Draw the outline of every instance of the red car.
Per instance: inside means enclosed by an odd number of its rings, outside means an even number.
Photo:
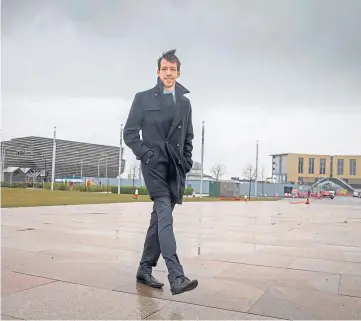
[[[322,191],[320,196],[325,199],[326,198],[334,199],[335,195],[335,192],[333,191]]]

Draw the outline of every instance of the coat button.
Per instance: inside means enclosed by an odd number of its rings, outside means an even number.
[[[181,125],[178,125],[178,128],[181,128]]]
[[[177,148],[178,147],[181,145],[177,144]]]

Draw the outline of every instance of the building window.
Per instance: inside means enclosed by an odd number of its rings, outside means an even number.
[[[326,171],[326,160],[325,158],[321,158],[320,161],[320,173],[321,175],[325,175]]]
[[[355,176],[356,174],[356,159],[350,159],[350,175],[351,175]]]
[[[314,174],[314,158],[309,158],[309,166],[308,173],[310,174]]]
[[[303,157],[299,157],[298,160],[298,173],[301,173],[302,175],[303,171],[303,167],[304,159]]]
[[[337,175],[343,175],[344,169],[344,159],[337,159]]]

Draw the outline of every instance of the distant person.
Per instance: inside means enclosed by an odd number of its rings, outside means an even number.
[[[193,163],[192,159],[193,141],[192,111],[189,99],[183,96],[190,92],[176,81],[180,75],[180,61],[175,54],[176,50],[172,50],[163,53],[157,62],[157,83],[154,88],[137,93],[132,104],[127,121],[124,128],[124,143],[131,148],[137,159],[141,161],[141,167],[145,184],[151,199],[154,203],[149,226],[145,240],[143,252],[137,274],[137,281],[155,288],[161,288],[164,284],[155,279],[152,275],[152,267],[156,267],[161,253],[165,261],[168,271],[168,278],[172,294],[178,294],[195,289],[198,285],[198,281],[188,279],[185,275],[176,251],[176,242],[173,230],[173,210],[176,204],[182,204],[185,186],[186,174],[191,170]],[[140,136],[139,131],[142,131],[142,140]]]

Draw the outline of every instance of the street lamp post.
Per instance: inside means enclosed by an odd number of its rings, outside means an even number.
[[[55,169],[56,147],[56,127],[54,127],[54,131],[53,146],[52,164],[52,174],[51,189],[53,192],[54,186],[55,173]]]
[[[108,155],[106,155],[106,173],[107,187],[107,195],[108,193],[109,180],[108,175]]]
[[[122,139],[123,128],[123,124],[121,124],[120,137],[120,144],[119,159],[118,176],[118,194],[120,194],[120,190],[121,174],[121,170],[123,154]]]
[[[200,191],[200,198],[202,198],[203,194],[203,173],[204,151],[204,126],[205,122],[203,120],[202,125],[202,139],[201,156],[201,174]]]
[[[256,162],[255,177],[255,197],[257,197],[257,188],[258,172],[258,141],[257,139],[256,152]]]

